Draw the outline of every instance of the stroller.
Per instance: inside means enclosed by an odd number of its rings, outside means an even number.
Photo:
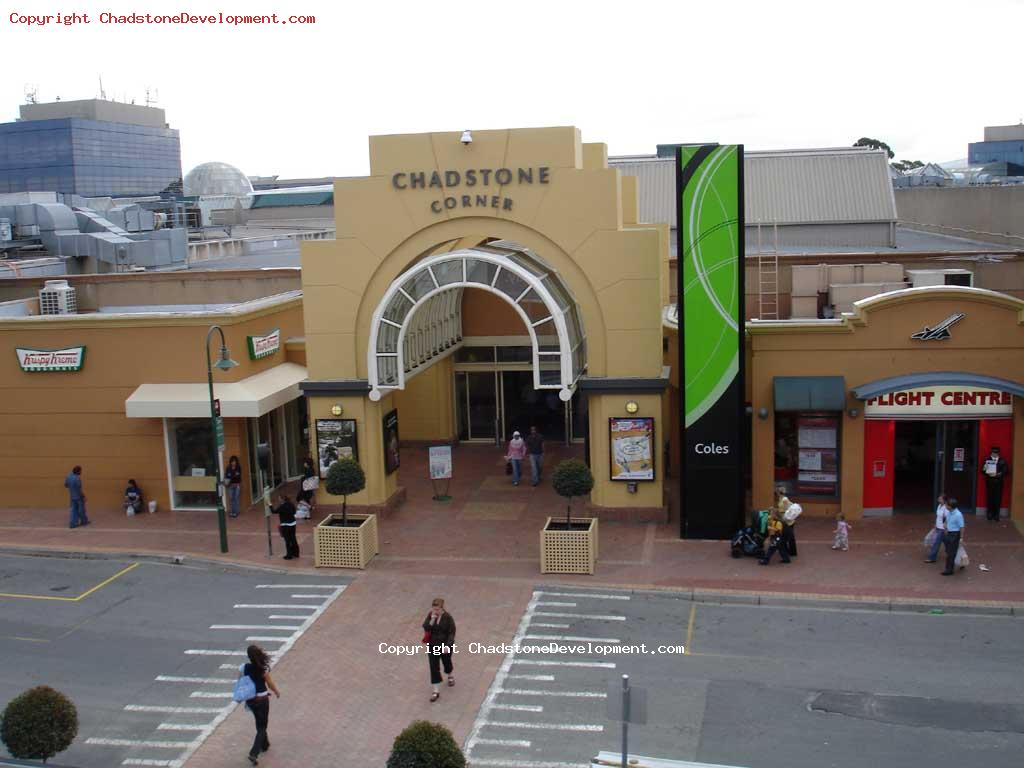
[[[733,558],[740,558],[744,556],[763,558],[764,554],[764,545],[767,529],[767,524],[770,513],[766,510],[755,510],[752,515],[751,525],[741,529],[732,537],[730,544],[730,553]]]

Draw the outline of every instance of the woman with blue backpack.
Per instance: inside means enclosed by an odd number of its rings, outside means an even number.
[[[264,650],[255,644],[247,647],[248,663],[241,665],[239,679],[236,684],[233,697],[235,701],[244,702],[246,707],[251,711],[255,719],[256,733],[252,747],[247,755],[251,765],[258,765],[258,755],[269,750],[270,744],[267,734],[269,715],[269,697],[271,691],[279,699],[280,693],[270,674],[270,659]]]

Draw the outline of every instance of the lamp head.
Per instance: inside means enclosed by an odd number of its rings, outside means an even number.
[[[462,144],[467,146],[473,142],[471,131],[467,129],[463,131],[460,140]]]
[[[238,365],[238,363],[232,359],[226,346],[222,346],[219,359],[213,366],[221,370],[228,370]]]

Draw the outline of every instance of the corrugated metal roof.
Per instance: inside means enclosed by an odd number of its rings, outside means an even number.
[[[896,221],[896,212],[886,153],[882,151],[856,148],[821,149],[751,152],[745,154],[746,224],[806,224],[884,222]],[[622,173],[637,177],[641,220],[646,222],[675,224],[675,160],[646,156],[609,157],[609,166],[619,168]]]

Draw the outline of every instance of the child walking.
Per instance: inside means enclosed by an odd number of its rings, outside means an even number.
[[[837,517],[837,522],[834,534],[834,542],[831,548],[834,550],[848,551],[848,534],[851,527],[846,521],[844,513],[839,513]]]

